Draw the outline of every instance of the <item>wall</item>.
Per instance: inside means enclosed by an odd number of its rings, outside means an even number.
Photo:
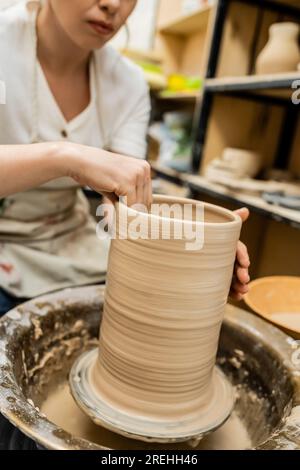
[[[21,1],[26,1],[24,0],[0,0],[0,9],[4,9],[12,5]]]
[[[151,49],[153,44],[156,22],[158,3],[159,0],[138,0],[136,8],[132,15],[129,19],[128,23],[130,34],[130,39],[127,45],[127,38],[125,28],[113,39],[112,43],[118,48],[128,47],[132,49],[147,50]]]

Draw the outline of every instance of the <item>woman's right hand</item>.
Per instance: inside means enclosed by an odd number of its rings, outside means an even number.
[[[95,148],[74,144],[65,144],[64,149],[64,164],[68,166],[68,174],[80,184],[84,186],[88,186],[94,190],[108,197],[112,200],[122,196],[127,196],[127,205],[142,204],[149,208],[152,202],[152,193],[151,170],[149,163],[144,160],[137,159]]]
[[[0,199],[15,193],[29,190],[61,177],[70,176],[82,185],[86,185],[98,192],[103,194],[113,200],[121,196],[127,196],[127,204],[131,206],[138,203],[149,207],[152,202],[152,189],[150,165],[145,161],[90,147],[66,142],[47,142],[30,145],[12,145],[0,146]]]

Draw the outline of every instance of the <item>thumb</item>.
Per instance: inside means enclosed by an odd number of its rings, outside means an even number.
[[[119,199],[117,195],[113,193],[106,192],[102,192],[103,197],[106,199],[106,202],[114,204],[117,202],[118,202]]]
[[[250,213],[248,209],[244,207],[244,208],[239,209],[235,211],[234,211],[241,219],[243,223],[247,221],[250,215]]]

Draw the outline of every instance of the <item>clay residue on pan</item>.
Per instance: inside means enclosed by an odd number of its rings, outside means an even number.
[[[41,407],[41,412],[51,421],[72,435],[111,449],[155,449],[192,449],[188,443],[181,443],[169,445],[149,444],[123,437],[94,424],[80,409],[75,402],[72,397],[69,390],[68,384],[64,383],[51,392]],[[244,425],[234,412],[228,421],[218,430],[206,437],[197,445],[195,449],[237,450],[251,448],[252,444]]]
[[[102,310],[103,289],[96,286],[65,291],[47,297],[48,308],[46,314],[37,312],[32,303],[22,306],[22,318],[15,316],[3,318],[0,322],[0,400],[1,412],[9,416],[12,422],[22,431],[49,448],[77,449],[100,448],[90,442],[77,439],[45,419],[44,415],[36,410],[44,402],[45,387],[57,388],[62,372],[66,383],[70,368],[77,355],[83,352],[89,341],[95,346],[97,342],[96,336],[99,325],[99,314]],[[226,356],[219,353],[219,361],[223,370],[233,383],[238,385],[238,393],[235,410],[251,438],[252,446],[266,449],[281,448],[299,448],[299,429],[300,419],[298,406],[300,394],[299,370],[290,364],[292,354],[298,348],[296,342],[259,318],[237,308],[227,306],[227,312],[221,340],[221,349],[227,351]],[[80,351],[74,350],[74,356],[67,358],[64,347],[60,347],[60,338],[67,339],[72,333],[76,320],[83,320],[83,331],[88,329],[92,336],[86,335],[87,343]],[[23,384],[24,371],[21,361],[20,343],[24,347],[24,357],[28,371],[35,367],[44,355],[53,350],[53,362],[49,361],[29,379],[29,384]],[[266,364],[275,388],[272,396],[272,386],[267,395],[261,393],[257,386],[257,379],[264,376],[264,368]],[[33,315],[40,317],[43,335],[37,342],[33,341],[33,328],[31,320]],[[228,358],[235,357],[242,360],[235,349],[243,349],[245,359],[238,370],[229,363]],[[291,376],[294,377],[298,392],[291,390]],[[268,355],[274,362],[274,366],[269,362],[262,362]],[[62,309],[59,303],[60,299],[64,299],[66,307]],[[289,417],[294,399],[294,406],[290,420]],[[26,398],[31,399],[34,406],[28,403]],[[82,336],[78,330],[74,337]],[[147,448],[154,447],[154,443]]]

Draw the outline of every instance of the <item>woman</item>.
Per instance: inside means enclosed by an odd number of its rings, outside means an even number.
[[[150,108],[148,90],[140,70],[113,50],[107,43],[124,24],[136,5],[136,0],[48,0],[21,3],[0,14],[0,77],[7,85],[7,104],[0,107],[0,145],[27,144],[39,142],[63,141],[70,142],[144,159],[146,150],[145,138]],[[72,178],[60,178],[33,189],[7,197],[2,204],[0,223],[0,296],[4,297],[5,308],[14,306],[20,299],[33,297],[54,290],[70,286],[99,282],[104,279],[107,264],[108,242],[96,240],[95,223],[89,214],[89,207],[77,183]],[[236,272],[238,279],[232,287],[239,297],[246,289],[245,285],[248,281],[247,267],[249,262],[246,250],[241,246],[238,253],[239,265]]]

